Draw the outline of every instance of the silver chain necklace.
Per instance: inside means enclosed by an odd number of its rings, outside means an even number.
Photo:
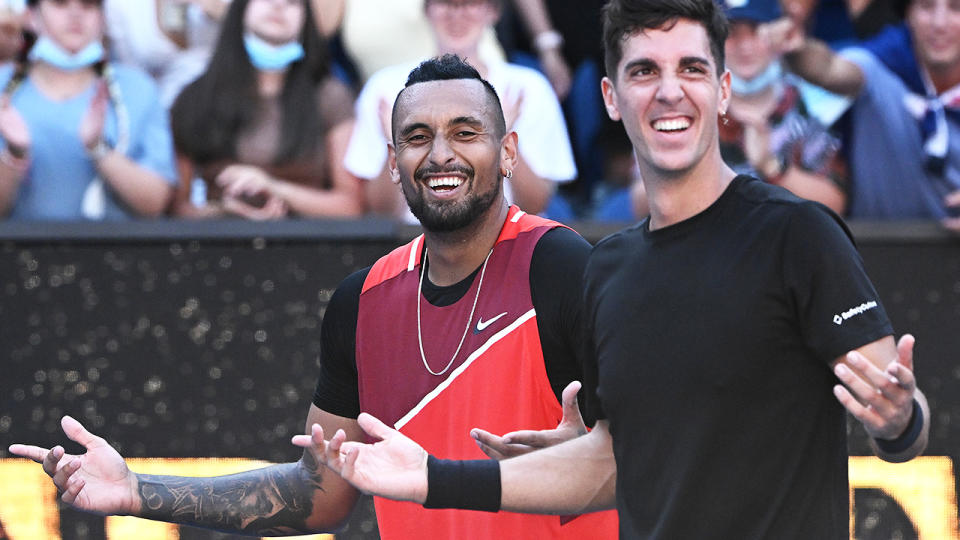
[[[467,323],[459,344],[454,354],[444,368],[438,372],[434,372],[430,367],[425,357],[422,337],[421,322],[421,301],[422,285],[424,276],[427,272],[426,261],[427,263],[427,250],[425,246],[423,258],[424,262],[420,277],[418,284],[417,295],[417,320],[418,340],[421,359],[426,370],[431,374],[437,376],[443,375],[452,365],[460,351],[470,327],[482,286],[486,267],[494,248],[492,248],[486,257],[482,267],[478,287]]]

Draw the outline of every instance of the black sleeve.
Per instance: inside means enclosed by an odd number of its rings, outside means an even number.
[[[358,382],[356,363],[356,333],[359,308],[359,298],[363,284],[370,269],[369,267],[351,274],[343,280],[331,297],[322,320],[321,332],[320,373],[315,392],[313,403],[319,408],[329,413],[348,418],[356,418],[360,413]]]
[[[540,239],[533,253],[530,270],[531,297],[537,314],[539,333],[548,379],[557,398],[561,399],[562,390],[573,380],[583,380],[582,359],[585,354],[582,323],[582,274],[592,246],[574,231],[563,227],[558,227],[548,232]],[[588,426],[593,421],[585,415]]]
[[[789,247],[784,254],[783,267],[784,282],[798,318],[800,331],[808,347],[826,362],[830,362],[846,352],[892,334],[893,329],[878,296],[865,270],[863,262],[855,247],[852,236],[841,219],[825,207],[816,203],[807,202],[798,206],[791,218],[784,245]]]

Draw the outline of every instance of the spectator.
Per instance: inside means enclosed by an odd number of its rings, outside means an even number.
[[[0,63],[6,62],[15,59],[23,46],[23,16],[25,9],[25,0],[0,0]]]
[[[348,217],[362,213],[360,182],[345,171],[342,158],[352,127],[352,98],[347,87],[331,75],[327,50],[316,29],[310,1],[234,0],[224,18],[222,31],[207,70],[180,94],[171,111],[181,184],[173,207],[176,214],[192,217],[208,217],[229,214],[255,219],[274,219],[290,215]]]
[[[101,0],[30,0],[29,21],[38,38],[26,58],[0,69],[0,190],[0,209],[14,219],[72,220],[81,218],[114,220],[160,215],[169,203],[174,178],[171,141],[166,113],[157,103],[156,85],[142,72],[106,61],[102,41],[105,30]]]
[[[108,38],[111,45],[111,52],[117,61],[140,67],[152,75],[159,85],[161,101],[167,109],[185,85],[190,83],[204,70],[215,42],[220,21],[231,0],[104,0],[104,8],[108,24]]]
[[[845,200],[846,169],[840,151],[840,142],[809,111],[801,86],[804,82],[783,71],[778,48],[772,46],[763,36],[763,27],[781,17],[782,13],[777,0],[751,0],[747,2],[728,0],[726,9],[731,30],[726,41],[726,64],[731,73],[732,98],[727,116],[721,122],[719,133],[721,153],[724,160],[737,173],[752,174],[768,182],[781,185],[801,197],[821,202],[839,214],[844,212]]]
[[[315,7],[323,6],[319,19],[325,35],[331,36],[338,30],[347,56],[355,69],[361,85],[374,73],[386,67],[402,63],[416,62],[439,53],[435,50],[429,24],[424,15],[424,0],[312,0]],[[492,26],[483,29],[478,57],[487,62],[503,61],[505,57]]]
[[[544,211],[555,190],[555,183],[568,181],[576,177],[576,169],[560,106],[549,82],[535,70],[503,62],[485,62],[478,60],[478,49],[484,30],[499,18],[499,0],[427,0],[424,9],[436,39],[436,48],[442,53],[453,53],[472,61],[480,73],[495,87],[503,102],[508,130],[518,132],[521,157],[511,179],[505,183],[506,198],[530,214]],[[396,95],[403,88],[406,77],[416,63],[388,67],[374,74],[361,91],[356,104],[357,124],[346,155],[346,166],[354,175],[373,181],[368,184],[368,199],[371,209],[378,213],[404,217],[410,223],[416,222],[405,205],[399,187],[391,182],[387,168],[387,147],[392,106]]]
[[[850,217],[865,219],[947,219],[956,206],[960,184],[960,32],[960,8],[946,0],[911,0],[906,9],[906,19],[917,75],[924,87],[922,95],[912,91],[905,78],[889,67],[874,53],[867,49],[851,48],[839,55],[817,40],[804,36],[800,26],[787,21],[779,25],[780,31],[772,34],[772,39],[780,41],[795,72],[829,90],[854,97],[849,157],[852,172],[849,211]]]

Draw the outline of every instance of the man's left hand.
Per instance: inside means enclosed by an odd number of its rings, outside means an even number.
[[[836,397],[864,426],[868,434],[875,439],[893,440],[902,434],[909,424],[912,414],[916,382],[913,372],[913,348],[915,340],[910,334],[901,337],[897,345],[897,358],[882,369],[871,362],[862,354],[856,351],[849,352],[843,362],[838,362],[834,367],[834,372],[844,384],[833,387]]]

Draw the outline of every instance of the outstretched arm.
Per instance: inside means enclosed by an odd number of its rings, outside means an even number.
[[[314,449],[324,462],[361,491],[385,497],[424,504],[430,499],[430,507],[446,507],[484,509],[495,507],[508,511],[548,514],[574,514],[612,508],[615,497],[616,468],[607,423],[601,420],[590,433],[564,443],[501,462],[492,462],[499,468],[490,468],[487,460],[446,463],[461,472],[437,474],[438,466],[418,444],[364,412],[358,419],[360,427],[371,436],[381,440],[373,444],[347,442],[345,433],[337,432],[329,441],[324,441],[322,428],[313,425],[311,436],[302,435],[292,438],[295,445]],[[475,485],[500,484],[500,503],[475,500]],[[441,479],[442,483],[435,484],[427,479]]]
[[[129,470],[120,455],[101,438],[90,433],[74,419],[65,417],[61,423],[68,437],[84,446],[87,451],[79,456],[67,455],[60,446],[48,450],[32,446],[12,445],[10,452],[40,462],[61,492],[63,501],[81,510],[104,514],[131,515],[154,520],[172,522],[260,536],[329,531],[337,528],[346,520],[357,498],[357,492],[340,478],[326,470],[311,451],[306,450],[300,461],[222,477],[204,478],[140,475]],[[329,414],[311,405],[307,426],[321,424],[358,438],[361,434],[356,421]]]
[[[836,360],[834,364],[834,371],[843,384],[835,386],[834,391],[838,399],[864,426],[871,438],[871,444],[879,457],[889,462],[900,462],[907,461],[921,454],[927,445],[930,420],[930,411],[925,397],[917,387],[913,371],[913,354],[914,338],[907,333],[895,344],[891,335],[859,348]]]

